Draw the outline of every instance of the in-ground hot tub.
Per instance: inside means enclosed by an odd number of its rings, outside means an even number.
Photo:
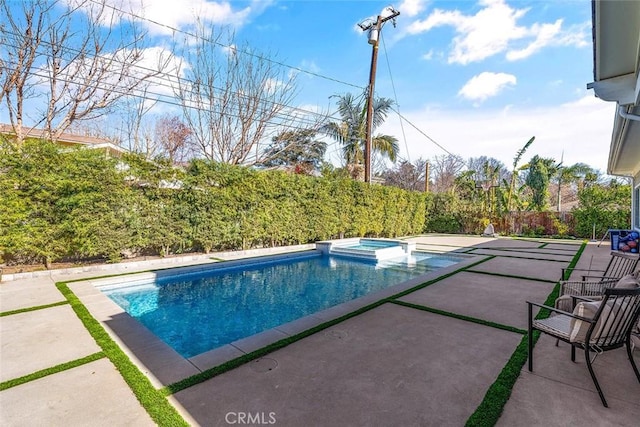
[[[320,251],[325,255],[342,256],[367,260],[378,261],[402,257],[410,255],[416,248],[416,244],[412,242],[408,242],[400,240],[386,239],[358,238],[346,239],[316,242],[316,249]]]

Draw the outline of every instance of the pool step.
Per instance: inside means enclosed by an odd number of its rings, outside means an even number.
[[[330,254],[337,256],[345,256],[353,258],[358,258],[362,259],[379,261],[389,259],[405,256],[406,254],[401,246],[395,246],[382,248],[374,250],[365,250],[336,246],[330,249]]]

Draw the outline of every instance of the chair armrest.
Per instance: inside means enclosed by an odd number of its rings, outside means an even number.
[[[565,295],[580,295],[584,296],[595,295],[600,295],[604,293],[604,289],[611,287],[617,282],[617,279],[609,279],[602,281],[561,281],[560,296]]]
[[[574,301],[578,300],[586,302],[590,302],[601,301],[603,297],[599,296],[591,296],[589,297],[585,296],[581,296],[573,295],[571,296]]]
[[[585,281],[596,279],[604,279],[608,277],[606,276],[600,275],[594,274],[596,275],[590,274],[592,275],[584,275],[582,276],[582,280]]]
[[[571,271],[581,271],[598,272],[603,272],[603,273],[607,270],[596,269],[572,268]]]
[[[536,306],[560,314],[573,318],[591,323],[594,323],[594,320],[592,319],[576,315],[563,310],[530,301],[525,301],[529,306],[530,310],[532,306]],[[580,298],[575,296],[574,296],[574,298]]]
[[[562,275],[560,280],[565,280],[566,272],[569,272],[569,276],[575,271],[599,272],[605,273],[605,270],[591,269],[570,268],[562,268],[562,272],[561,273]],[[582,280],[586,280],[584,275]]]

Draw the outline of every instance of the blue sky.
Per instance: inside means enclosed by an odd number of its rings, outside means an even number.
[[[584,162],[605,172],[614,116],[614,105],[599,100],[585,87],[592,79],[591,4],[590,0],[470,0],[458,1],[402,0],[391,4],[401,13],[394,28],[390,21],[385,24],[379,53],[376,95],[396,99],[400,111],[419,131],[392,114],[378,131],[397,136],[400,142],[401,157],[413,161],[447,153],[422,134],[427,135],[451,153],[469,157],[485,156],[496,157],[509,167],[516,152],[532,135],[537,137],[524,159],[528,160],[533,154],[559,159],[564,154],[564,164]],[[147,19],[143,22],[149,32],[149,45],[164,48],[169,45],[169,27],[188,31],[194,23],[194,14],[214,24],[229,25],[235,30],[236,40],[275,54],[279,61],[335,80],[304,73],[298,75],[299,92],[295,103],[302,108],[335,111],[335,100],[330,96],[350,92],[358,95],[367,84],[372,50],[364,33],[355,25],[369,17],[374,17],[391,3],[384,1],[325,1],[297,0],[293,1],[113,0],[113,4],[131,10]],[[329,147],[330,158],[337,160],[338,147],[334,144]]]

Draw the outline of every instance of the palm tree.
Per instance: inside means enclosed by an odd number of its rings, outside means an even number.
[[[560,212],[562,204],[562,184],[580,184],[588,176],[594,173],[593,168],[583,163],[579,163],[569,166],[562,166],[562,161],[557,166],[556,176],[557,184],[557,211]]]
[[[341,144],[344,158],[354,178],[359,176],[364,162],[364,152],[366,136],[366,103],[363,98],[357,100],[351,93],[347,93],[338,97],[338,106],[339,122],[332,121],[322,127],[321,131]],[[394,136],[377,134],[372,137],[372,152],[380,154],[395,162],[399,149],[398,140]],[[383,123],[392,107],[393,100],[386,98],[374,98],[372,128],[374,130]]]
[[[519,170],[523,168],[518,169],[518,164],[526,151],[529,147],[535,140],[535,136],[531,137],[527,143],[517,152],[513,162],[513,167],[507,200],[507,211],[510,212],[512,208],[512,199],[518,175]]]

